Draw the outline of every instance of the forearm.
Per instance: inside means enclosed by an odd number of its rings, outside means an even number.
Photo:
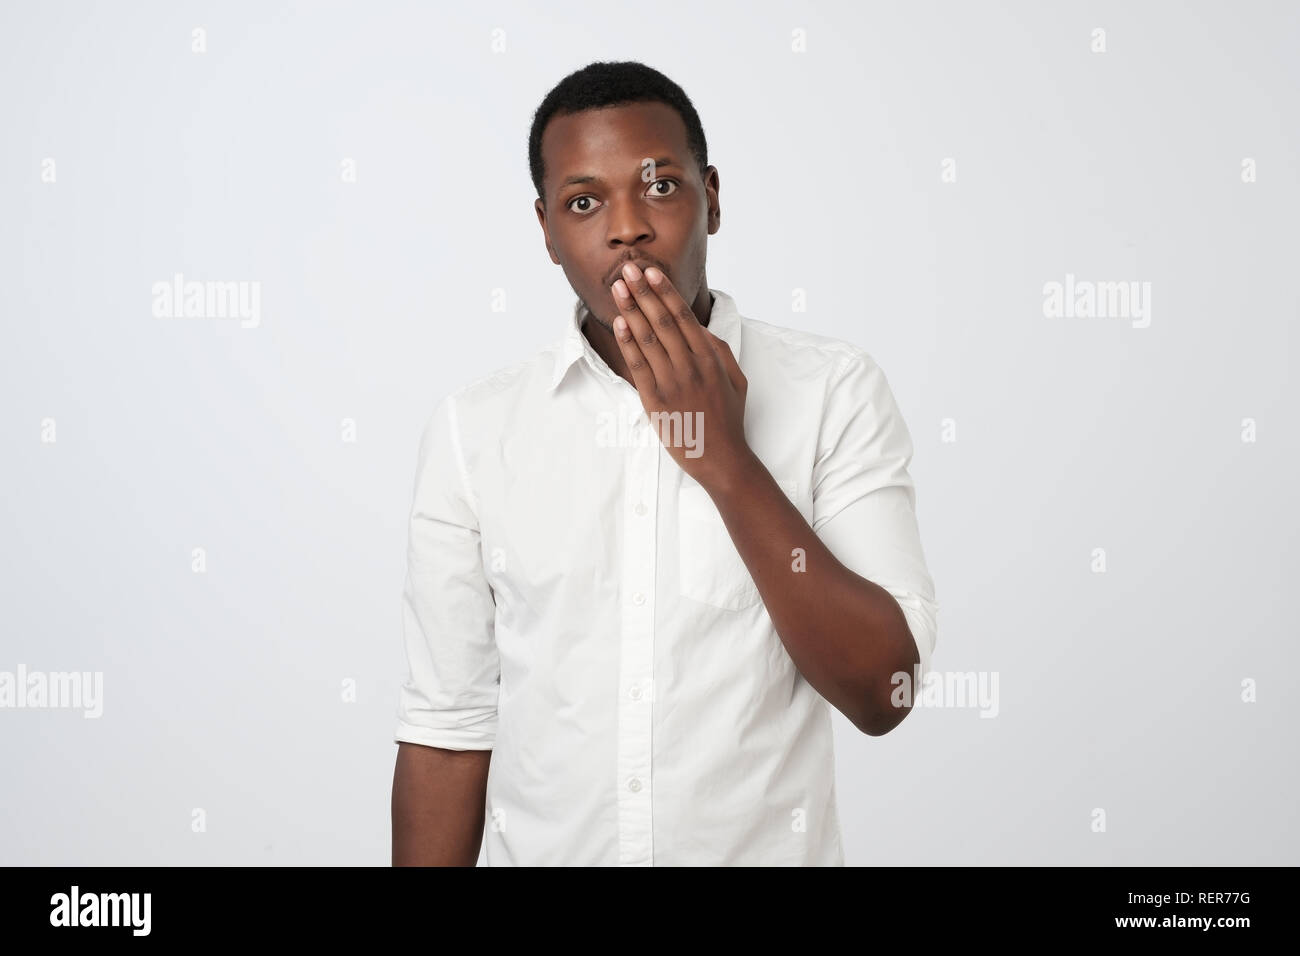
[[[395,769],[391,804],[392,826],[392,861],[394,866],[475,866],[479,856],[485,819],[486,786],[491,750],[455,751],[400,742]]]
[[[906,716],[907,708],[890,706],[893,674],[901,672],[911,676],[920,659],[902,609],[888,591],[850,571],[833,556],[756,456],[749,456],[723,480],[708,489],[759,591],[774,626],[791,659],[808,683],[866,734],[885,734]]]

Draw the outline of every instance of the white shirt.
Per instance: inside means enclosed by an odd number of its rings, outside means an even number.
[[[484,841],[487,865],[844,865],[835,791],[831,705],[796,671],[712,500],[672,459],[649,423],[636,389],[613,372],[580,332],[587,310],[577,301],[558,344],[441,398],[422,433],[411,515],[402,626],[411,675],[400,691],[396,740],[452,749],[491,749]],[[911,440],[884,375],[867,352],[846,342],[743,317],[729,295],[714,288],[709,330],[729,344],[747,379],[746,440],[830,551],[849,569],[888,590],[901,605],[927,673],[936,633],[936,603],[919,538],[910,476]]]

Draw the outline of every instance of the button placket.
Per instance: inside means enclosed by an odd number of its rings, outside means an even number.
[[[621,592],[625,595],[621,616],[619,687],[630,689],[618,695],[618,743],[617,748],[619,865],[653,865],[651,801],[652,785],[651,745],[652,707],[647,690],[653,675],[654,627],[656,583],[656,524],[659,470],[658,438],[639,434],[641,429],[649,429],[642,413],[632,431],[637,440],[624,450],[623,551]],[[630,419],[640,408],[638,399],[636,409],[626,405],[622,413]]]

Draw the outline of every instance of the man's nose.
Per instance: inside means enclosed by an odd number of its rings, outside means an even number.
[[[610,245],[631,245],[652,239],[654,234],[643,205],[635,200],[616,200],[611,201],[610,212],[608,219],[608,233],[607,240]]]

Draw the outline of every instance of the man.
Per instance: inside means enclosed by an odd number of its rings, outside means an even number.
[[[695,109],[676,83],[640,63],[594,63],[558,83],[535,113],[529,146],[537,214],[549,253],[579,297],[557,345],[442,398],[423,432],[412,512],[403,613],[410,677],[401,691],[392,807],[394,864],[475,864],[485,835],[488,865],[844,865],[835,798],[831,706],[869,736],[885,734],[906,716],[897,687],[923,678],[935,640],[937,610],[915,520],[910,438],[884,376],[867,353],[848,343],[743,317],[731,296],[707,285],[706,241],[720,226],[719,183]]]

